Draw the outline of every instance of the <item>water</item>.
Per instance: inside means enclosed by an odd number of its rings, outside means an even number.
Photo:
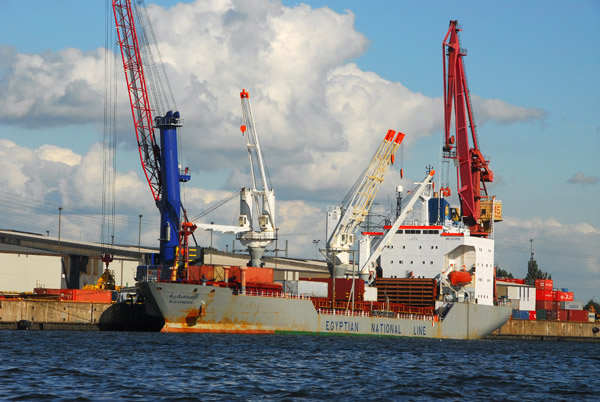
[[[600,400],[600,343],[510,341],[451,341],[447,340],[320,336],[135,333],[46,331],[0,331],[0,400],[78,400],[258,401],[424,401],[437,400],[460,401],[549,401]]]

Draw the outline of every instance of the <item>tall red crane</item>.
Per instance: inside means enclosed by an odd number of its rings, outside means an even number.
[[[165,267],[178,267],[180,262],[186,265],[188,237],[193,231],[196,225],[181,225],[181,214],[184,209],[181,202],[180,183],[190,180],[187,168],[183,173],[179,169],[177,128],[182,126],[183,122],[178,111],[165,107],[168,102],[166,87],[170,88],[165,70],[160,68],[161,63],[156,64],[151,47],[157,41],[151,41],[145,27],[149,26],[149,31],[153,32],[143,0],[112,0],[112,4],[125,75],[142,166],[157,206],[161,214],[159,260],[154,262]],[[172,269],[173,275],[162,275],[177,279],[177,269]],[[171,103],[175,104],[171,91]]]
[[[469,226],[472,235],[487,237],[491,230],[488,216],[492,212],[484,210],[482,214],[482,200],[488,200],[486,184],[493,181],[493,173],[489,166],[489,160],[485,159],[479,148],[476,130],[463,60],[466,53],[460,46],[458,21],[450,21],[449,29],[443,41],[444,61],[444,92],[445,142],[443,148],[444,158],[457,159],[457,175],[458,191],[464,223]],[[455,136],[451,134],[451,122],[453,115],[455,123]],[[447,187],[440,190],[445,196],[451,193]],[[469,143],[469,130],[472,143],[472,147]]]
[[[152,113],[143,65],[135,23],[135,18],[130,0],[114,0],[113,7],[122,57],[135,130],[139,148],[141,163],[155,201],[159,201],[161,194],[160,149],[155,137]]]

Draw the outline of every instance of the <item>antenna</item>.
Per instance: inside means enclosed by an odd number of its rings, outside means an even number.
[[[530,247],[531,251],[530,250],[531,254],[530,260],[532,261],[534,260],[533,243],[533,239],[530,239],[530,243],[531,243]]]

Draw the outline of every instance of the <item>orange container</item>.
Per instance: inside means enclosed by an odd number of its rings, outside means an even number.
[[[189,281],[196,282],[201,282],[203,275],[206,280],[214,280],[214,267],[207,265],[199,266],[189,265],[188,268],[188,277]]]
[[[73,293],[72,300],[78,302],[87,302],[110,303],[112,300],[112,291],[108,290],[92,290],[72,289]]]
[[[246,272],[246,282],[259,283],[273,283],[273,270],[269,268],[247,267]],[[229,278],[231,279],[235,277],[236,280],[241,282],[241,276],[240,267],[236,266],[231,266],[229,270]]]

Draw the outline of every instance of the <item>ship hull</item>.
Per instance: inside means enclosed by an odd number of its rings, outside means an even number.
[[[359,335],[417,337],[449,339],[478,339],[484,337],[504,324],[510,316],[512,310],[508,307],[492,306],[464,303],[454,303],[450,305],[442,319],[438,320],[436,316],[425,316],[408,314],[382,317],[359,313],[351,314],[344,311],[334,313],[331,311],[317,310],[310,299],[256,296],[233,294],[229,288],[176,283],[142,282],[137,284],[146,301],[146,308],[150,316],[164,318],[163,332],[230,333],[268,334],[283,333],[301,333],[339,335]]]

